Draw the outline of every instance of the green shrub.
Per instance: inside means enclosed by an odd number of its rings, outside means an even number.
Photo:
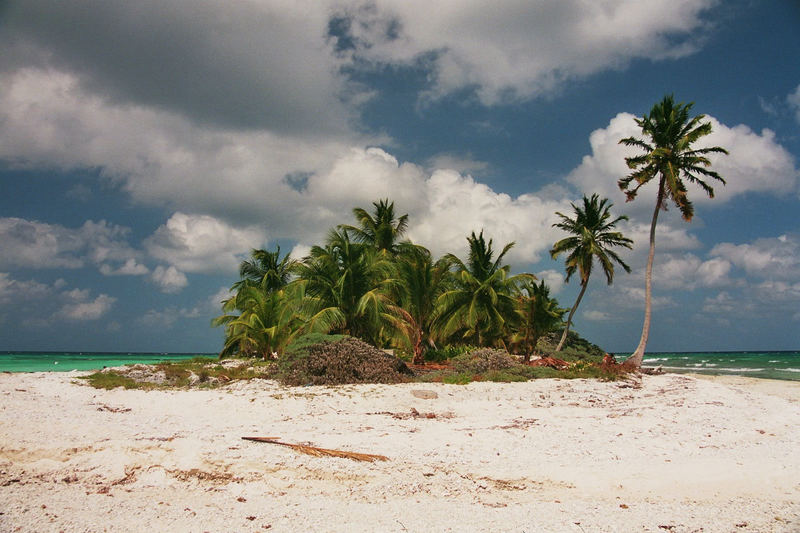
[[[436,362],[443,362],[468,352],[478,349],[478,347],[469,345],[449,345],[439,349],[430,349],[425,352],[424,357],[425,361]]]

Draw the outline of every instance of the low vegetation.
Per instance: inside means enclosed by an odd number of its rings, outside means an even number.
[[[280,359],[267,361],[251,358],[236,358],[221,360],[202,358],[148,365],[131,365],[99,371],[83,378],[93,387],[107,389],[117,388],[149,390],[185,388],[216,388],[236,381],[256,379],[273,379],[287,386],[323,385],[328,386],[357,383],[441,382],[448,384],[465,384],[476,381],[513,382],[544,378],[588,378],[610,380],[618,379],[622,374],[620,368],[601,364],[603,351],[570,331],[565,351],[558,353],[569,358],[567,368],[557,369],[546,366],[533,366],[538,362],[525,363],[523,358],[501,349],[466,346],[452,346],[438,351],[437,362],[426,365],[411,365],[385,350],[378,349],[358,339],[342,335],[311,334],[300,337],[290,344]],[[557,343],[561,333],[555,332],[544,343]]]

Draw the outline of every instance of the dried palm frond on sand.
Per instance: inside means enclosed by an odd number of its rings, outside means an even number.
[[[387,457],[380,455],[358,453],[339,450],[321,448],[313,446],[293,443],[280,442],[277,437],[242,437],[243,440],[275,444],[289,447],[299,452],[314,456],[326,456],[346,458],[358,461],[372,462],[379,461],[389,461]]]

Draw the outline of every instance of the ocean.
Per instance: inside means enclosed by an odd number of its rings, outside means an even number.
[[[643,365],[654,367],[662,366],[665,371],[680,373],[692,373],[718,375],[735,375],[767,379],[774,379],[800,381],[800,351],[745,351],[741,352],[679,352],[647,353],[643,361]],[[620,356],[618,360],[622,361],[625,357]]]
[[[106,353],[83,352],[0,352],[0,371],[11,372],[40,372],[49,371],[66,372],[74,370],[92,370],[137,363],[152,364],[164,361],[184,360],[199,356],[216,358],[219,354],[205,353]]]
[[[800,381],[800,351],[752,352],[674,352],[648,353],[644,359],[644,365],[653,367],[662,366],[665,371],[681,373],[691,373],[746,376],[758,378]],[[210,353],[121,353],[59,352],[0,352],[0,371],[13,372],[27,372],[89,370],[135,363],[150,364],[165,361],[188,359],[199,356],[216,358],[218,354]],[[617,354],[617,359],[622,362],[628,354]]]

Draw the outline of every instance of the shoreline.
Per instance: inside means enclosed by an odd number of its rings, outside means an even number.
[[[270,381],[239,382],[220,389],[167,391],[101,390],[71,383],[85,372],[0,374],[0,466],[1,530],[31,531],[88,530],[134,531],[149,521],[164,529],[214,531],[334,531],[357,530],[410,531],[615,531],[630,530],[790,532],[800,527],[800,461],[795,448],[800,439],[800,387],[779,379],[759,387],[760,379],[729,380],[673,374],[643,377],[641,389],[624,382],[548,379],[519,383],[359,385],[287,388]],[[388,457],[386,462],[364,463],[336,457],[313,457],[282,446],[242,441],[243,436],[280,437],[282,441]]]

